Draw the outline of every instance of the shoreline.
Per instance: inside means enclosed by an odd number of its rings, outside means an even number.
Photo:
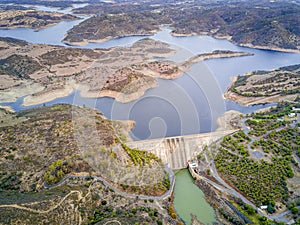
[[[224,93],[224,99],[230,100],[235,102],[241,105],[249,107],[250,106],[258,105],[262,105],[267,104],[274,103],[287,100],[294,100],[297,95],[298,94],[292,95],[283,96],[279,95],[270,96],[254,97],[246,97],[238,95],[235,93],[230,91],[226,93]]]
[[[77,89],[80,93],[80,95],[84,98],[96,98],[109,97],[115,99],[115,101],[125,104],[130,102],[136,100],[144,95],[147,90],[157,87],[158,83],[156,80],[154,82],[148,83],[140,87],[139,86],[139,90],[133,93],[127,94],[120,92],[109,90],[89,91],[87,86],[82,86]]]
[[[252,56],[255,54],[247,52],[228,51],[218,50],[216,50],[212,52],[199,54],[193,57],[192,57],[185,61],[180,63],[180,67],[182,67],[182,70],[186,72],[193,64],[204,61],[212,59],[232,58],[239,57]]]
[[[55,100],[55,99],[69,96],[73,92],[77,85],[74,83],[70,83],[65,85],[64,89],[57,89],[49,91],[39,94],[37,92],[37,95],[29,95],[25,97],[23,101],[22,106],[32,106],[49,102]]]
[[[0,104],[0,109],[2,109],[9,112],[13,113],[16,111],[14,110],[13,109],[13,108],[9,106],[1,106]]]
[[[208,32],[193,33],[187,34],[174,33],[170,32],[172,36],[179,37],[186,37],[195,36],[199,36],[199,37],[204,35],[212,37],[216,39],[225,39],[231,43],[238,46],[261,50],[266,50],[283,52],[290,53],[295,53],[300,54],[300,49],[291,49],[276,47],[262,46],[258,45],[254,45],[250,43],[240,43],[233,41],[232,40],[232,36],[224,36],[211,34]]]
[[[137,90],[133,93],[125,94],[121,92],[109,90],[95,90],[97,91],[89,90],[88,86],[79,84],[74,81],[69,81],[64,87],[60,89],[46,90],[36,94],[37,95],[29,95],[24,98],[22,105],[25,106],[31,106],[44,103],[55,100],[55,99],[69,96],[75,89],[79,90],[80,94],[83,98],[96,98],[107,97],[114,98],[118,102],[123,103],[127,103],[138,99],[144,95],[147,90],[157,87],[158,83],[156,79],[155,81],[148,82],[141,86],[137,86]],[[220,58],[226,58],[237,57],[250,56],[254,54],[246,52],[222,51],[215,51],[213,52],[200,54],[193,57],[183,62],[177,64],[179,71],[171,74],[166,75],[159,73],[155,74],[155,73],[149,75],[153,77],[169,80],[172,80],[182,76],[192,65],[198,62],[211,59]],[[225,99],[229,99],[225,92],[224,96]]]
[[[81,47],[89,44],[98,43],[102,43],[107,41],[111,41],[111,40],[123,38],[130,37],[134,37],[138,36],[146,38],[151,36],[158,32],[156,29],[153,33],[149,34],[132,34],[121,36],[108,36],[104,38],[98,39],[84,39],[81,41],[74,41],[62,40],[62,44],[63,43],[70,46],[81,46]]]
[[[27,29],[31,29],[35,32],[37,32],[41,30],[49,27],[54,26],[64,21],[72,21],[81,19],[78,16],[70,14],[63,13],[52,11],[43,11],[35,9],[31,9],[29,8],[27,9],[20,10],[16,9],[16,10],[12,9],[5,11],[8,13],[4,15],[4,19],[10,19],[11,14],[8,14],[9,12],[14,11],[17,15],[15,16],[27,16],[26,13],[37,13],[32,18],[36,19],[38,21],[33,21],[37,23],[40,18],[39,17],[47,16],[51,16],[55,17],[55,19],[51,19],[51,21],[44,20],[43,21],[47,23],[47,24],[34,27],[30,24],[25,22],[21,19],[17,22],[19,23],[15,25],[11,24],[3,24],[7,26],[1,26],[0,30],[1,29],[5,29],[10,30],[23,28]],[[70,18],[64,18],[62,17],[67,16],[72,17]]]
[[[244,114],[238,111],[234,110],[230,110],[228,111],[227,111],[223,114],[219,116],[216,120],[217,127],[215,131],[223,131],[230,130],[239,129],[240,125],[238,120]]]
[[[230,78],[230,82],[223,94],[223,99],[226,100],[230,100],[239,104],[245,106],[249,107],[250,106],[267,104],[274,103],[286,100],[292,100],[296,98],[298,94],[284,95],[276,95],[270,96],[252,97],[248,97],[242,96],[230,90],[232,86],[236,81],[238,77],[239,76],[233,76]]]
[[[114,98],[116,101],[124,104],[136,100],[144,95],[147,90],[157,87],[158,83],[155,79],[155,82],[148,83],[139,88],[139,90],[133,93],[127,94],[120,92],[113,91],[109,90],[91,91],[88,90],[88,87],[84,86],[80,86],[77,84],[73,83],[65,85],[65,89],[59,89],[48,91],[38,95],[30,95],[25,97],[23,101],[22,106],[32,106],[52,101],[58,98],[66,97],[72,94],[74,90],[78,90],[81,97],[86,98],[98,98],[107,97]]]
[[[126,103],[137,100],[144,95],[147,90],[157,87],[158,83],[156,79],[154,82],[148,82],[142,86],[138,86],[138,90],[133,93],[125,94],[121,92],[109,90],[90,91],[87,86],[81,86],[77,83],[71,82],[65,85],[63,89],[58,89],[50,90],[40,94],[34,95],[26,96],[22,104],[24,106],[30,106],[40,104],[51,101],[55,100],[57,98],[65,97],[71,94],[75,89],[79,90],[80,94],[83,98],[98,98],[107,97],[114,98],[118,102],[122,103]],[[178,64],[179,70],[171,74],[155,73],[154,71],[151,75],[147,74],[152,77],[169,80],[173,80],[177,78],[182,76],[193,64],[198,62],[210,59],[221,58],[226,58],[248,56],[254,55],[246,52],[234,52],[230,51],[226,52],[215,52],[200,54],[187,60],[184,62]],[[169,54],[173,54],[173,52]]]
[[[276,47],[261,46],[257,45],[247,44],[242,44],[241,42],[241,44],[233,42],[231,42],[242,47],[252,48],[254,49],[265,50],[276,51],[290,53],[295,53],[300,54],[300,50],[294,49],[288,49]]]

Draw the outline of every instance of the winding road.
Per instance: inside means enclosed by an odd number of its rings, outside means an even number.
[[[249,200],[239,193],[225,182],[218,174],[215,168],[215,166],[211,166],[214,168],[212,174],[216,180],[222,184],[223,185],[220,185],[207,178],[195,173],[197,178],[200,179],[201,179],[213,186],[217,189],[221,191],[231,195],[240,199],[245,203],[249,205],[255,209],[258,213],[259,215],[267,217],[268,219],[280,222],[284,222],[285,223],[289,222],[289,221],[285,216],[291,213],[293,213],[289,210],[279,213],[270,215],[266,214],[264,214],[262,210],[254,205],[253,203],[249,201]],[[300,206],[297,207],[300,209]]]
[[[111,189],[118,194],[124,197],[129,198],[136,198],[145,199],[162,200],[168,197],[172,194],[175,182],[175,176],[173,171],[166,165],[165,164],[165,169],[168,174],[169,174],[170,186],[169,190],[164,194],[161,196],[156,196],[140,195],[132,194],[121,191],[112,185],[107,181],[104,178],[96,176],[83,176],[71,175],[64,178],[58,183],[54,185],[51,186],[45,183],[44,182],[44,187],[50,189],[50,188],[54,188],[64,184],[67,180],[72,179],[89,179],[91,178],[97,181],[101,182],[109,188]]]
[[[243,202],[249,205],[255,209],[262,216],[266,216],[267,218],[275,221],[287,223],[289,221],[285,216],[291,213],[293,213],[289,210],[288,210],[284,212],[270,215],[262,213],[264,212],[259,208],[255,206],[255,205],[225,182],[219,175],[215,166],[214,160],[213,160],[211,165],[212,175],[221,185],[218,184],[214,182],[209,179],[198,174],[196,174],[199,179],[201,179],[212,185],[219,190],[223,192],[225,192],[231,195],[241,199]],[[246,119],[242,119],[242,128],[245,133],[248,134],[249,130],[249,129],[245,124]],[[248,150],[254,152],[251,148],[252,143],[256,140],[260,139],[258,138],[252,138],[248,145]],[[300,163],[300,158],[295,154],[293,154],[296,159],[297,159],[298,163]],[[276,132],[278,132],[286,127],[280,127],[276,129]],[[271,131],[269,131],[263,136],[267,136]],[[300,209],[300,206],[297,207]]]
[[[105,180],[103,178],[95,176],[76,176],[74,175],[66,177],[58,183],[52,186],[48,185],[49,184],[44,183],[44,187],[49,189],[50,188],[54,188],[59,186],[65,183],[67,180],[72,179],[88,179],[93,178],[95,182],[96,181],[102,182],[106,186],[111,189],[118,194],[126,198],[135,198],[146,199],[161,200],[171,196],[175,183],[175,176],[172,170],[166,165],[165,166],[165,170],[168,172],[170,181],[170,186],[169,190],[163,195],[161,196],[153,196],[139,195],[126,193],[121,191],[113,186]],[[10,204],[0,205],[0,208],[13,208],[28,211],[34,213],[42,214],[46,214],[56,209],[71,195],[77,192],[78,200],[79,201],[84,198],[81,191],[76,190],[72,190],[60,200],[60,202],[54,206],[46,210],[38,210],[27,207],[20,205],[14,204]],[[106,222],[106,224],[115,223],[121,224],[118,220],[114,220]],[[85,197],[90,194],[90,188],[89,191],[86,195]],[[83,220],[82,219],[79,214],[79,221]],[[81,224],[81,222],[78,223]]]

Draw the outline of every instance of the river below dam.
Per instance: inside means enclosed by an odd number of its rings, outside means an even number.
[[[223,93],[230,82],[230,77],[243,74],[255,70],[269,70],[284,66],[300,63],[300,54],[254,49],[237,46],[224,39],[217,39],[207,36],[174,37],[170,33],[171,29],[164,27],[154,35],[146,37],[167,43],[178,52],[168,59],[179,62],[195,55],[216,50],[225,50],[249,52],[253,56],[221,59],[213,59],[202,62],[196,63],[180,77],[174,80],[158,79],[158,87],[148,90],[143,96],[136,100],[125,104],[119,103],[110,98],[84,98],[75,90],[68,96],[44,103],[48,105],[59,103],[66,103],[98,109],[108,118],[116,120],[135,120],[135,126],[131,133],[134,140],[140,140],[170,136],[183,135],[214,131],[217,127],[216,119],[229,110],[236,110],[246,114],[273,104],[245,107],[234,102],[223,99]],[[197,216],[198,220],[206,224],[213,224],[216,220],[214,211],[205,200],[203,192],[194,184],[188,170],[181,170],[176,172],[175,197],[174,202],[176,210],[186,224],[190,224],[191,213]],[[62,45],[66,46],[61,41],[69,29],[83,21],[86,17],[82,17],[81,20],[62,22],[54,26],[36,31],[27,28],[9,29],[0,29],[0,36],[18,38],[32,43]],[[145,38],[144,36],[136,36],[113,39],[102,43],[89,43],[83,48],[108,48],[118,46],[129,46],[136,41]],[[22,106],[24,96],[13,102],[1,103],[2,106],[10,106],[16,111],[40,106],[44,104],[26,107]],[[38,6],[37,8],[50,11],[56,9]],[[71,13],[70,8],[66,12]]]
[[[210,205],[205,201],[205,197],[203,192],[194,184],[194,180],[187,169],[183,169],[175,172],[176,178],[175,188],[174,190],[175,194],[174,201],[174,206],[177,212],[187,225],[191,225],[191,214],[197,217],[198,220],[205,224],[212,224],[217,221],[215,215],[214,211]]]

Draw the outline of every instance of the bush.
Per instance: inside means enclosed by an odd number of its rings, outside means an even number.
[[[299,211],[299,209],[297,207],[293,207],[292,209],[291,207],[291,211],[293,214],[297,214]]]
[[[103,206],[107,204],[107,201],[106,200],[102,200],[101,202],[101,206],[102,204]]]
[[[267,212],[271,214],[275,212],[275,208],[271,205],[269,204],[267,208]]]

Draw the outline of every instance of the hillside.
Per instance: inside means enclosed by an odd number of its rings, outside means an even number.
[[[299,52],[300,40],[300,29],[298,21],[300,20],[300,5],[284,1],[273,2],[265,1],[256,1],[252,2],[242,1],[238,3],[227,1],[214,2],[210,3],[197,1],[186,4],[150,1],[142,4],[130,2],[104,3],[86,6],[75,10],[76,13],[91,14],[94,16],[84,21],[70,30],[64,40],[65,42],[73,44],[90,41],[103,40],[125,36],[134,35],[148,35],[153,33],[159,26],[167,24],[174,29],[172,33],[178,35],[207,34],[216,37],[224,37],[237,44],[242,45],[259,48],[283,50],[284,51],[295,51]]]
[[[252,113],[251,115],[246,115],[242,121],[242,129],[234,134],[226,136],[217,145],[216,155],[214,159],[215,165],[219,174],[225,182],[235,189],[259,208],[262,204],[268,207],[264,210],[270,214],[282,212],[288,209],[292,210],[292,214],[289,218],[299,221],[300,217],[296,204],[297,202],[299,208],[300,181],[299,158],[300,154],[299,147],[299,129],[300,123],[296,108],[300,106],[299,97],[293,103],[287,102],[280,102],[277,107],[273,107],[263,112]],[[248,217],[254,218],[255,210],[250,211],[242,205],[240,200],[236,200]],[[262,214],[256,216],[256,220],[260,218]],[[264,224],[262,223],[255,223],[253,219],[254,224]]]
[[[163,21],[163,18],[159,16],[159,14],[145,12],[143,13],[133,12],[129,14],[122,14],[114,15],[116,14],[102,15],[96,16],[86,20],[68,31],[67,35],[63,42],[70,44],[82,44],[82,42],[86,44],[87,41],[99,41],[99,42],[114,38],[135,35],[151,35],[159,30],[159,24],[169,23],[169,20]]]
[[[126,103],[137,99],[143,95],[146,90],[157,86],[156,78],[170,79],[174,79],[182,75],[183,71],[188,70],[191,65],[196,62],[213,58],[232,57],[246,56],[251,54],[243,52],[221,51],[217,51],[201,54],[186,60],[187,61],[177,63],[169,60],[156,60],[157,57],[164,58],[175,53],[175,50],[171,49],[168,44],[150,39],[146,38],[136,42],[131,47],[116,47],[108,49],[96,49],[68,48],[60,46],[33,44],[10,38],[0,38],[0,102],[9,102],[16,101],[17,98],[27,95],[24,99],[23,105],[32,105],[39,104],[50,101],[56,98],[70,95],[74,89],[79,90],[81,95],[88,98],[102,97],[106,96],[114,98],[120,102]]]
[[[300,93],[300,65],[294,65],[290,66],[284,67],[271,71],[255,71],[242,76],[234,77],[232,82],[224,94],[225,98],[232,100],[244,105],[250,105],[266,103],[277,102],[286,99],[292,99]]]
[[[131,191],[131,186],[135,186],[134,191],[154,193],[152,188],[148,188],[156,183],[164,182],[165,176],[164,168],[160,164],[160,160],[154,156],[138,150],[128,148],[119,144],[119,137],[128,138],[128,132],[131,127],[130,123],[113,121],[106,119],[98,112],[93,110],[67,105],[56,105],[49,107],[44,107],[32,110],[22,111],[16,114],[6,114],[6,119],[3,119],[0,129],[1,137],[1,160],[0,164],[1,174],[1,189],[6,190],[12,190],[31,191],[43,189],[43,181],[51,185],[57,183],[67,175],[81,173],[98,175],[117,185],[125,185],[127,190]],[[131,177],[139,177],[136,170],[142,174],[147,173],[147,177],[140,178],[134,181]],[[165,190],[165,187],[158,185],[158,190]],[[130,164],[132,168],[125,168]],[[10,117],[12,122],[8,122]],[[110,170],[105,169],[109,166]]]
[[[169,187],[169,177],[157,157],[144,151],[128,148],[124,143],[120,144],[120,137],[129,139],[128,132],[132,127],[132,123],[124,121],[111,121],[103,117],[98,111],[69,105],[61,104],[12,113],[1,110],[0,137],[1,148],[0,155],[0,214],[1,212],[0,223],[5,224],[95,224],[99,222],[120,221],[124,224],[132,224],[146,219],[150,225],[168,221],[176,225],[176,220],[172,219],[162,206],[168,207],[170,203],[166,201],[152,199],[152,195],[158,196],[164,193]],[[127,193],[150,195],[145,201]]]
[[[220,5],[215,5],[210,7],[185,9],[181,15],[175,14],[176,18],[172,18],[175,24],[170,25],[176,29],[172,32],[175,34],[206,34],[218,37],[224,37],[236,44],[259,48],[289,50],[299,50],[300,42],[300,27],[298,22],[300,19],[300,6],[296,4],[285,2],[276,2],[272,3],[264,1],[260,3],[256,2],[252,3],[244,2]]]
[[[20,9],[2,10],[0,7],[0,28],[31,28],[36,30],[47,27],[48,26],[54,25],[62,21],[70,20],[74,20],[78,19],[78,17],[55,12],[49,12],[39,11],[32,9]]]
[[[165,57],[175,52],[167,44],[149,39],[144,39],[135,43],[130,47],[116,47],[109,49],[94,49],[68,48],[60,46],[45,45],[39,44],[32,44],[10,38],[1,38],[0,41],[0,94],[1,92],[0,102],[14,101],[20,96],[29,95],[24,99],[24,104],[29,105],[41,103],[60,97],[67,96],[75,89],[79,89],[84,97],[92,97],[107,96],[114,97],[123,101],[127,102],[135,99],[142,95],[146,90],[157,85],[155,78],[158,77],[167,78],[163,71],[151,71],[151,66],[145,71],[138,71],[139,75],[133,79],[129,78],[131,73],[124,73],[122,78],[128,86],[124,86],[117,92],[115,92],[117,84],[114,84],[115,77],[121,74],[117,71],[125,70],[129,67],[133,68],[152,63],[155,57]],[[169,68],[169,72],[174,68],[173,78],[181,75],[175,63],[168,61],[160,62]],[[121,79],[119,77],[116,82]]]

